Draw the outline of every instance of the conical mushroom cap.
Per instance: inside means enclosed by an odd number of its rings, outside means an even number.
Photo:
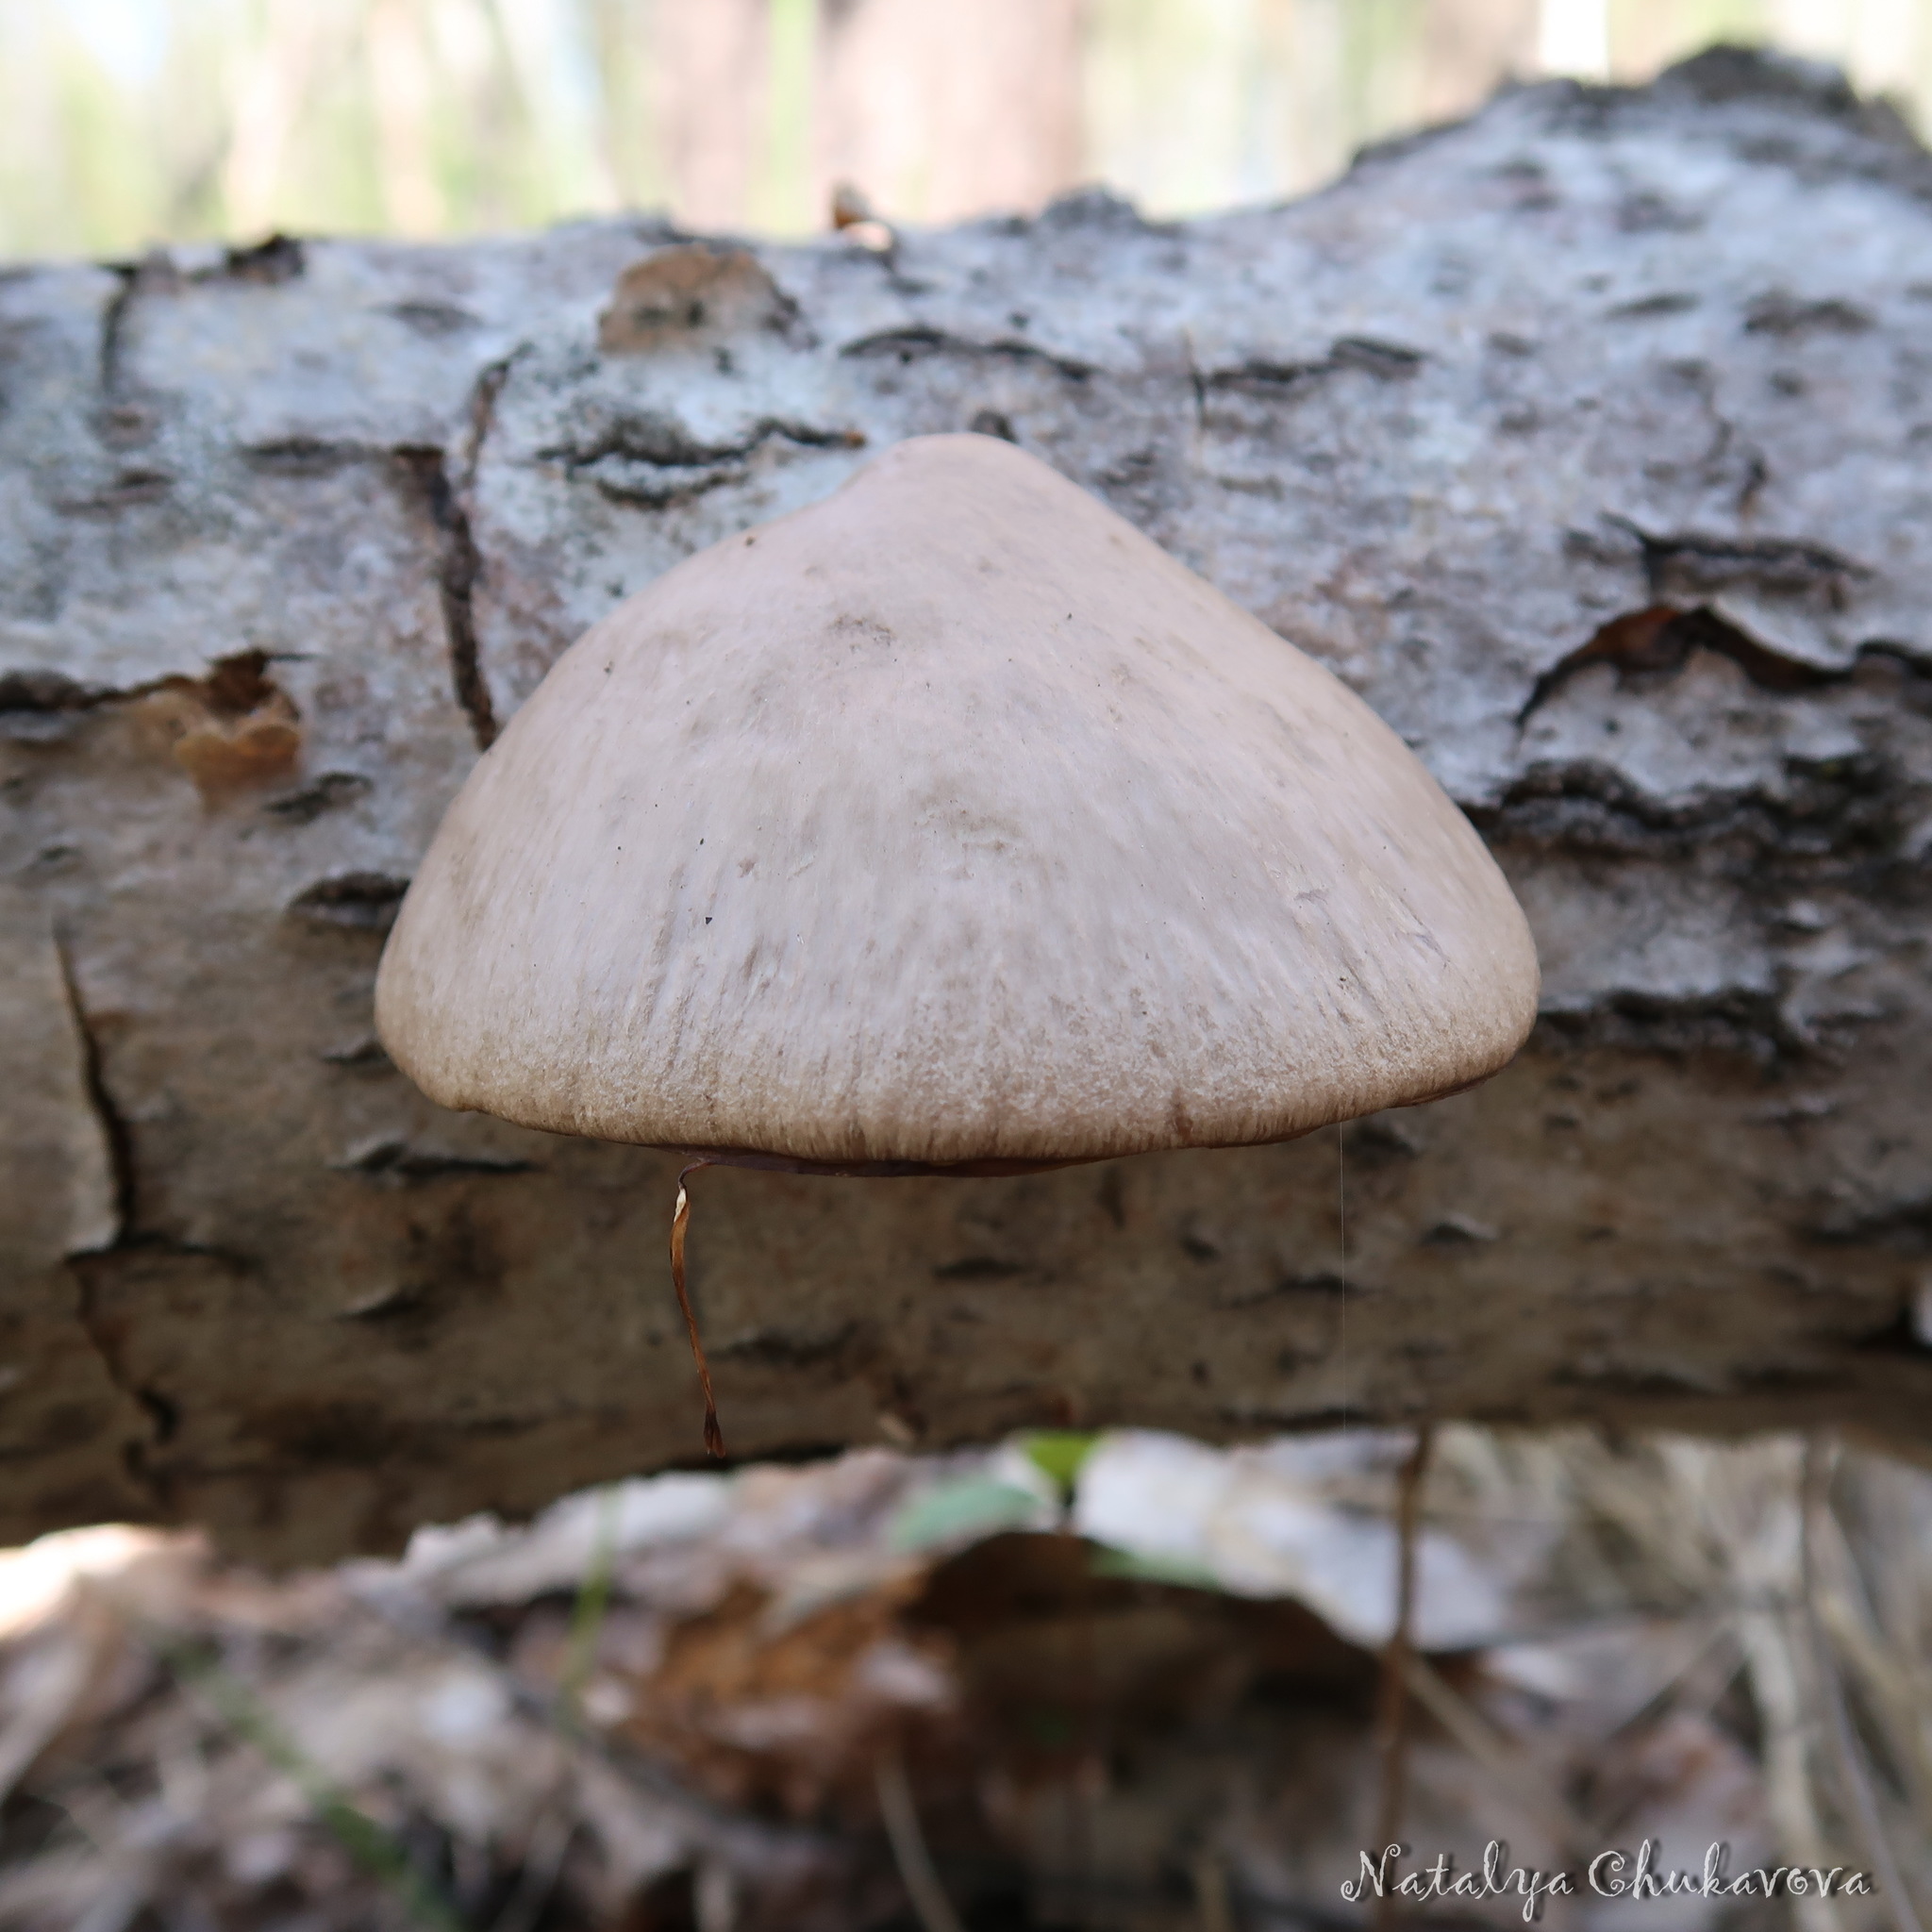
[[[1470,1084],[1505,1064],[1533,1024],[1539,974],[1527,924],[1477,835],[1403,743],[1342,684],[1076,487],[1000,440],[943,435],[892,446],[824,502],[691,557],[595,625],[554,667],[460,790],[407,895],[376,984],[377,1026],[392,1057],[434,1100],[552,1130],[686,1149],[744,1151],[823,1164],[1058,1162],[1165,1148],[1268,1141]]]

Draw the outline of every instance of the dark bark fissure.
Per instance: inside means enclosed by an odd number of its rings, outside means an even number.
[[[1424,352],[1411,346],[1362,337],[1335,338],[1325,357],[1308,362],[1285,362],[1254,358],[1238,365],[1197,373],[1194,377],[1197,391],[1239,391],[1264,396],[1297,391],[1348,372],[1364,374],[1384,381],[1399,381],[1414,375],[1428,359]]]
[[[397,463],[412,481],[442,541],[442,556],[438,574],[438,590],[447,640],[453,694],[465,715],[478,751],[487,751],[500,729],[488,684],[481,667],[475,617],[475,597],[483,564],[458,483],[452,476],[447,455],[441,448],[402,447],[392,453]]]
[[[274,655],[253,648],[212,659],[202,675],[171,674],[122,688],[85,685],[58,671],[39,668],[0,673],[0,714],[44,714],[79,713],[132,702],[168,691],[193,694],[214,716],[236,719],[270,702],[287,702],[286,695],[268,674]]]
[[[1057,354],[1024,338],[1006,336],[979,341],[924,324],[878,331],[844,343],[838,352],[842,358],[858,361],[887,358],[907,367],[932,357],[1039,364],[1071,383],[1084,384],[1098,373],[1093,364]]]
[[[142,1243],[138,1227],[139,1179],[135,1143],[130,1124],[108,1085],[99,1036],[79,991],[68,946],[57,941],[57,951],[69,1010],[81,1053],[83,1086],[108,1151],[113,1186],[114,1227],[110,1241],[103,1247],[71,1253],[67,1259],[75,1283],[75,1319],[113,1385],[130,1397],[148,1424],[147,1441],[130,1440],[121,1446],[120,1462],[127,1480],[162,1514],[172,1507],[169,1485],[152,1465],[149,1451],[163,1448],[177,1433],[181,1414],[172,1398],[129,1375],[117,1331],[101,1318],[93,1290],[92,1266]]]
[[[119,1246],[130,1239],[137,1223],[138,1181],[134,1141],[129,1124],[107,1085],[100,1041],[79,991],[69,946],[57,938],[56,949],[68,1008],[81,1052],[83,1088],[100,1129],[108,1157],[113,1194],[114,1231],[108,1247]]]

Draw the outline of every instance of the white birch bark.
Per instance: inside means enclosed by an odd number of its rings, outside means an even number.
[[[1472,123],[1370,155],[1335,189],[1291,207],[1160,227],[1101,197],[905,241],[890,257],[837,240],[726,267],[703,310],[605,325],[616,279],[675,239],[642,220],[450,247],[312,242],[111,268],[19,269],[0,279],[0,694],[6,699],[0,1535],[113,1514],[204,1519],[240,1547],[282,1559],[391,1545],[419,1521],[534,1506],[573,1484],[694,1457],[696,1396],[663,1266],[671,1161],[439,1113],[382,1060],[368,1003],[384,921],[475,751],[582,626],[692,548],[827,491],[869,452],[908,433],[979,426],[1035,449],[1339,672],[1406,735],[1495,845],[1535,922],[1547,974],[1545,1021],[1518,1065],[1483,1090],[1348,1131],[1344,1257],[1337,1141],[1146,1159],[1008,1182],[843,1182],[720,1172],[698,1182],[693,1272],[734,1449],[772,1455],[875,1440],[941,1443],[1030,1424],[1153,1424],[1221,1438],[1332,1420],[1459,1415],[1722,1427],[1828,1421],[1926,1440],[1932,1357],[1909,1314],[1932,1258],[1932,164],[1881,112],[1793,70],[1717,55],[1636,93],[1553,85],[1507,96]]]

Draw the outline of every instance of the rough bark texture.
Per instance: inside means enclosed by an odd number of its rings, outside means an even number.
[[[671,1160],[438,1112],[387,1065],[370,1032],[369,995],[384,925],[442,807],[489,736],[581,626],[691,549],[829,491],[866,453],[908,433],[978,425],[1039,451],[1353,683],[1416,747],[1491,841],[1533,918],[1546,966],[1545,1020],[1517,1066],[1479,1091],[1349,1130],[1343,1266],[1337,1138],[989,1181],[853,1182],[717,1172],[695,1184],[694,1278],[735,1451],[769,1456],[875,1438],[938,1443],[1034,1424],[1157,1423],[1215,1438],[1349,1417],[1594,1418],[1717,1427],[1831,1418],[1923,1440],[1932,1431],[1932,1359],[1909,1316],[1932,1250],[1932,160],[1827,79],[1715,55],[1640,93],[1540,87],[1461,126],[1372,154],[1335,190],[1289,208],[1158,228],[1100,195],[873,252],[842,243],[635,266],[675,239],[641,222],[452,248],[281,242],[245,255],[9,273],[0,291],[0,635],[6,673],[4,1535],[104,1515],[204,1518],[239,1547],[283,1559],[391,1544],[419,1520],[532,1506],[575,1483],[693,1457],[693,1378],[664,1275]]]

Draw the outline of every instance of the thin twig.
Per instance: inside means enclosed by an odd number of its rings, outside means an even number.
[[[1203,1848],[1191,1864],[1191,1873],[1198,1915],[1199,1932],[1236,1932],[1226,1869],[1217,1848],[1209,1845]]]
[[[1816,1433],[1807,1438],[1800,1508],[1800,1548],[1803,1606],[1818,1689],[1837,1771],[1897,1932],[1924,1932],[1889,1839],[1872,1778],[1851,1720],[1836,1663],[1819,1613],[1815,1524],[1829,1509],[1829,1487],[1836,1461],[1836,1445]]]
[[[1821,1595],[1819,1614],[1841,1661],[1864,1688],[1867,1712],[1880,1724],[1912,1790],[1911,1800],[1919,1813],[1932,1819],[1932,1679],[1910,1654],[1909,1640],[1891,1648],[1886,1627],[1867,1590],[1845,1531],[1834,1511],[1826,1510],[1816,1527],[1829,1541],[1832,1566],[1841,1584]]]
[[[595,1526],[591,1554],[573,1607],[566,1657],[559,1684],[559,1705],[568,1724],[582,1725],[581,1695],[594,1669],[598,1646],[609,1606],[622,1493],[617,1484],[605,1484],[597,1493]]]
[[[963,1926],[942,1887],[924,1841],[902,1757],[895,1743],[880,1755],[875,1770],[875,1781],[881,1814],[897,1870],[924,1932],[963,1932]]]
[[[525,1847],[521,1874],[514,1890],[490,1927],[488,1932],[532,1932],[548,1907],[577,1825],[566,1809],[546,1810],[538,1820]]]
[[[1594,1836],[1565,1802],[1559,1789],[1543,1777],[1517,1741],[1506,1736],[1420,1656],[1411,1651],[1407,1658],[1406,1674],[1409,1690],[1429,1713],[1471,1757],[1502,1784],[1566,1853],[1572,1853]]]
[[[705,1407],[704,1441],[708,1452],[714,1459],[724,1459],[726,1454],[709,1371],[687,1288],[685,1249],[690,1212],[690,1201],[686,1183],[689,1176],[712,1163],[702,1158],[688,1165],[679,1173],[670,1240],[670,1255],[673,1282],[685,1323],[701,1386]]]
[[[1396,1504],[1398,1548],[1397,1590],[1394,1626],[1383,1653],[1377,1729],[1382,1759],[1381,1798],[1375,1849],[1377,1855],[1399,1842],[1406,1800],[1409,1690],[1409,1660],[1414,1652],[1413,1639],[1420,1498],[1434,1439],[1434,1424],[1425,1422],[1418,1427],[1410,1452],[1399,1472]],[[1376,1925],[1383,1932],[1393,1924],[1398,1907],[1391,1888],[1378,1895]]]
[[[356,1806],[282,1725],[269,1706],[244,1681],[228,1672],[213,1647],[186,1644],[158,1630],[143,1631],[144,1640],[184,1690],[198,1693],[230,1733],[242,1740],[296,1787],[319,1821],[358,1866],[387,1888],[413,1922],[440,1932],[463,1932],[463,1918],[414,1864],[404,1846],[375,1820]]]

